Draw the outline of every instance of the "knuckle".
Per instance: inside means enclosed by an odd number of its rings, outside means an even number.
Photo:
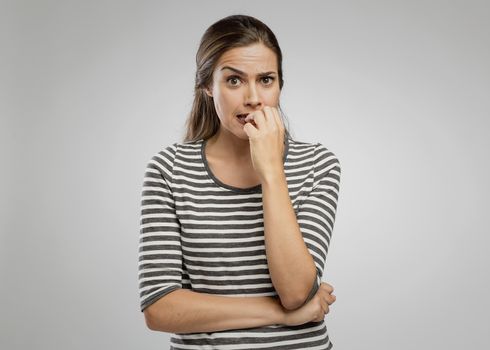
[[[325,283],[322,285],[323,289],[324,289],[329,292],[330,292],[330,291],[332,288],[329,284]]]

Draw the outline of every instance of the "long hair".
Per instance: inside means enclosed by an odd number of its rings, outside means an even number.
[[[216,112],[212,98],[206,94],[205,88],[212,84],[213,72],[220,57],[227,51],[234,48],[243,47],[258,43],[263,44],[274,52],[277,58],[279,89],[283,88],[282,53],[277,40],[274,34],[267,25],[253,17],[245,15],[230,15],[212,24],[205,32],[201,39],[196,56],[196,70],[194,92],[194,99],[191,111],[185,124],[185,131],[184,142],[191,142],[201,139],[208,139],[218,131],[220,126],[220,121]],[[285,137],[291,138],[289,130],[285,122],[285,115],[278,103],[278,107],[285,129]]]

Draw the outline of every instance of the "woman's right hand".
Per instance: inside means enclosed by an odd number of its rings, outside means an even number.
[[[321,322],[329,311],[329,306],[335,302],[336,296],[332,293],[334,289],[331,285],[325,282],[322,282],[313,298],[307,303],[295,310],[290,310],[284,309],[285,315],[285,324],[289,326],[301,325],[310,322]]]

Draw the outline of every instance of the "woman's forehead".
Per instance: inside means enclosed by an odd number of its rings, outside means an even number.
[[[231,68],[250,74],[255,74],[273,71],[273,72],[277,72],[277,59],[274,51],[261,44],[257,44],[255,45],[230,49],[223,54],[218,61],[217,70],[219,71],[226,72],[233,71]],[[239,73],[236,70],[235,73]]]

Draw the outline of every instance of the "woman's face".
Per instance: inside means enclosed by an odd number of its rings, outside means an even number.
[[[240,114],[247,113],[257,110],[261,110],[266,106],[278,107],[280,92],[278,77],[277,58],[274,52],[262,44],[255,44],[249,46],[231,49],[225,52],[220,58],[213,73],[213,82],[211,87],[205,92],[212,97],[217,114],[221,122],[221,129],[225,129],[241,139],[248,139],[248,136],[243,129],[243,125],[236,116]]]

